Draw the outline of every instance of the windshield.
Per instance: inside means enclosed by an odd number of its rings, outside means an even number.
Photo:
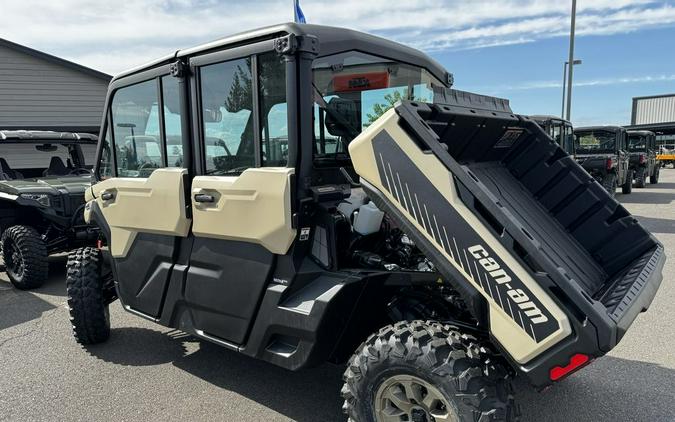
[[[629,135],[629,151],[646,151],[647,145],[647,137],[643,135]]]
[[[581,131],[575,132],[574,139],[575,137],[575,146],[576,152],[582,154],[586,153],[589,154],[601,152],[611,153],[616,151],[616,133],[604,130],[596,130],[594,131]]]
[[[41,177],[77,175],[76,169],[85,169],[85,163],[93,161],[96,145],[65,145],[52,143],[42,144],[30,142],[31,143],[11,143],[3,145],[0,157],[0,180]],[[78,149],[83,152],[84,163],[79,160]],[[80,175],[87,172],[81,171]]]
[[[313,67],[314,101],[314,149],[316,160],[346,158],[348,143],[402,99],[426,102],[433,102],[433,87],[445,86],[424,69],[356,51],[351,51],[316,59]]]

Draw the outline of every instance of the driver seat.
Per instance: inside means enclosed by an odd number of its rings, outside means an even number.
[[[44,176],[61,176],[70,174],[70,169],[67,168],[60,157],[56,156],[53,156],[50,161],[49,167],[44,171]]]
[[[23,179],[23,175],[17,171],[12,169],[4,158],[0,157],[0,180],[10,180]]]

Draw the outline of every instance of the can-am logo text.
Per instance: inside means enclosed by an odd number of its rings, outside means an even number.
[[[522,289],[516,289],[511,286],[511,278],[501,267],[498,262],[491,258],[483,246],[479,245],[474,245],[467,249],[470,253],[498,285],[506,287],[506,292],[509,297],[525,314],[530,319],[533,324],[539,324],[547,322],[548,318],[537,306]]]

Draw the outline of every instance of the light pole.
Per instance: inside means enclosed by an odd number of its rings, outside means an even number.
[[[572,92],[574,61],[574,50],[575,30],[576,8],[576,0],[572,0],[571,23],[570,34],[570,38],[569,57],[568,62],[573,64],[569,66],[567,82],[567,101],[566,116],[566,120],[571,121],[571,112]]]
[[[565,103],[566,97],[567,75],[567,68],[569,63],[567,60],[564,64],[564,68],[562,88],[562,100],[561,115],[561,119],[565,119]],[[574,60],[572,65],[578,65],[582,64],[582,60]]]

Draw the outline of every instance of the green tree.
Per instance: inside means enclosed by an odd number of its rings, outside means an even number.
[[[405,100],[409,100],[423,102],[428,102],[428,98],[411,96],[407,87],[402,90],[396,90],[384,96],[384,102],[380,103],[376,103],[373,107],[372,113],[367,113],[367,120],[364,124],[364,127],[368,127],[380,117],[393,107],[398,101]]]

